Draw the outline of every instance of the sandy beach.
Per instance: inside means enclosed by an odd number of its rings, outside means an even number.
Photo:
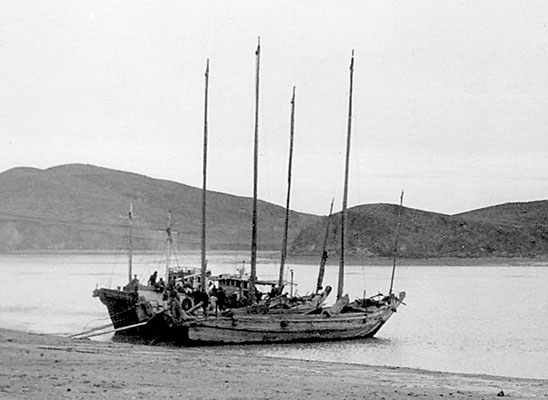
[[[258,356],[253,358],[222,351],[215,347],[179,348],[69,339],[50,335],[40,335],[0,329],[0,399],[164,399],[175,398],[198,399],[336,399],[397,399],[420,398],[481,399],[498,398],[504,391],[504,396],[518,399],[535,398],[548,399],[548,380],[523,379],[480,375],[443,373],[404,368],[396,368],[320,362],[310,362]]]

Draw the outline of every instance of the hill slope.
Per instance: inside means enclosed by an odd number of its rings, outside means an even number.
[[[154,249],[164,240],[168,209],[173,213],[173,230],[179,232],[179,240],[187,248],[198,248],[201,228],[201,189],[169,181],[154,179],[136,174],[87,165],[74,164],[59,166],[44,170],[28,168],[15,168],[0,174],[0,250],[57,249],[114,249],[124,247],[127,222],[119,217],[126,213],[131,202],[136,216],[134,244],[137,248]],[[237,249],[249,247],[251,232],[250,219],[252,199],[208,191],[208,247]],[[276,249],[281,246],[285,210],[281,207],[260,201],[258,212],[261,224],[258,232],[261,248]],[[316,216],[291,212],[290,238],[294,237],[302,227],[318,220]]]
[[[524,256],[528,257],[548,254],[548,200],[528,203],[514,203],[486,208],[452,216],[407,208],[403,210],[398,252],[401,257],[501,257]],[[371,204],[354,207],[348,210],[347,248],[350,253],[366,256],[392,256],[397,226],[398,206],[386,204]],[[326,219],[322,222],[313,224],[305,228],[294,240],[292,252],[320,254],[325,233]],[[333,217],[329,235],[329,248],[332,253],[337,253],[340,240],[340,213]]]
[[[173,230],[179,232],[177,242],[185,248],[199,248],[201,224],[201,189],[170,181],[154,179],[141,175],[87,165],[71,164],[42,170],[30,168],[16,168],[0,174],[0,250],[86,250],[126,248],[127,221],[121,218],[132,202],[136,217],[134,224],[134,246],[141,249],[158,249],[164,241],[168,209],[173,211]],[[487,257],[536,256],[548,254],[548,200],[523,203],[509,203],[467,212],[453,216],[405,208],[402,218],[399,252],[401,257]],[[368,204],[348,209],[348,252],[363,256],[391,256],[396,234],[398,207],[390,204]],[[208,249],[248,249],[250,245],[252,199],[214,192],[208,192],[207,202],[208,230]],[[320,255],[324,236],[326,217],[290,212],[290,253]],[[258,242],[261,249],[278,250],[281,245],[285,211],[283,207],[259,201],[259,223]],[[329,251],[337,254],[340,241],[340,214],[334,214],[329,235]]]

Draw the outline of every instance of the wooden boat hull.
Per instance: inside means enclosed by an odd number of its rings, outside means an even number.
[[[102,303],[106,305],[113,325],[116,329],[146,321],[149,319],[146,312],[146,308],[140,306],[138,295],[137,293],[111,289],[101,288],[94,291],[93,296],[98,297]]]
[[[373,337],[392,315],[403,301],[406,294],[402,291],[398,297],[392,295],[379,306],[371,307],[361,312],[348,312],[330,316],[326,313],[309,315],[296,312],[256,314],[240,314],[236,313],[231,316],[204,316],[175,322],[168,310],[163,311],[161,307],[153,307],[154,299],[148,299],[135,293],[109,289],[98,289],[93,293],[107,306],[114,328],[118,329],[137,324],[146,323],[134,328],[121,330],[114,335],[117,340],[145,343],[171,343],[184,346],[210,344],[209,345],[296,342],[309,342],[343,340]]]
[[[182,326],[178,326],[174,324],[172,318],[157,305],[158,301],[153,297],[161,297],[150,291],[141,291],[139,296],[137,293],[103,288],[94,291],[94,296],[99,298],[101,302],[107,306],[110,318],[115,329],[121,329],[115,332],[114,340],[126,342],[151,344],[152,343],[172,343],[182,345],[187,341],[187,328]],[[129,329],[123,328],[141,324],[142,325]]]
[[[389,302],[373,311],[346,313],[331,317],[322,314],[316,315],[306,315],[294,314],[282,315],[278,314],[252,315],[241,315],[230,317],[222,317],[204,318],[183,323],[187,328],[185,344],[232,344],[255,343],[300,342],[326,341],[356,339],[370,337],[376,334],[396,310],[406,293],[402,292],[399,298],[392,296]]]

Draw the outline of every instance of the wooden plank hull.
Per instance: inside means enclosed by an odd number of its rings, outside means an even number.
[[[338,314],[335,318],[324,315],[300,315],[296,314],[282,315],[240,315],[232,317],[221,317],[205,318],[184,323],[188,330],[186,340],[187,344],[228,344],[294,342],[328,341],[333,340],[344,340],[370,337],[376,334],[396,310],[401,301],[393,296],[391,302],[373,311]]]
[[[143,322],[148,320],[163,310],[164,306],[162,297],[162,293],[157,292],[150,287],[145,287],[136,292],[131,292],[104,288],[96,289],[93,293],[93,297],[99,297],[100,301],[107,306],[108,311],[115,328],[118,328]]]
[[[174,324],[172,318],[161,309],[157,304],[162,295],[150,291],[140,291],[139,295],[136,293],[110,289],[101,288],[94,291],[94,296],[99,298],[101,302],[107,306],[110,318],[115,329],[123,329],[115,333],[114,340],[126,342],[151,344],[152,343],[170,343],[183,345],[187,342],[186,327],[178,326]],[[146,324],[138,327],[127,329],[123,328],[145,322]]]
[[[110,317],[113,324],[114,328],[120,328],[126,326],[133,325],[147,320],[144,310],[140,310],[138,304],[138,293],[102,288],[94,291],[94,296],[99,298],[102,303],[106,305]]]
[[[114,328],[121,328],[147,321],[145,325],[121,331],[116,334],[115,338],[127,341],[148,343],[167,342],[179,345],[269,343],[326,341],[356,339],[370,337],[376,334],[396,310],[403,300],[405,293],[401,292],[399,298],[392,295],[377,306],[369,307],[362,312],[345,312],[332,316],[327,312],[309,315],[297,312],[256,314],[235,313],[231,316],[207,316],[195,317],[185,320],[174,320],[169,311],[165,310],[155,301],[156,293],[141,291],[140,296],[136,293],[107,289],[97,289],[94,294],[107,306]]]

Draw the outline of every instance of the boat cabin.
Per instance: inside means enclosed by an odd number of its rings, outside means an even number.
[[[175,282],[180,282],[184,286],[189,287],[196,290],[201,286],[201,270],[198,268],[189,268],[180,267],[176,268],[170,268],[169,273],[169,278],[175,280]],[[208,278],[211,274],[210,270],[206,272]]]
[[[229,297],[235,295],[237,300],[247,299],[249,296],[249,290],[250,276],[247,274],[239,275],[241,274],[221,274],[214,277],[210,277],[209,279],[217,282],[217,288],[223,290]],[[278,283],[273,280],[257,280],[255,284],[256,286],[267,286],[269,292],[271,287],[276,285]]]

